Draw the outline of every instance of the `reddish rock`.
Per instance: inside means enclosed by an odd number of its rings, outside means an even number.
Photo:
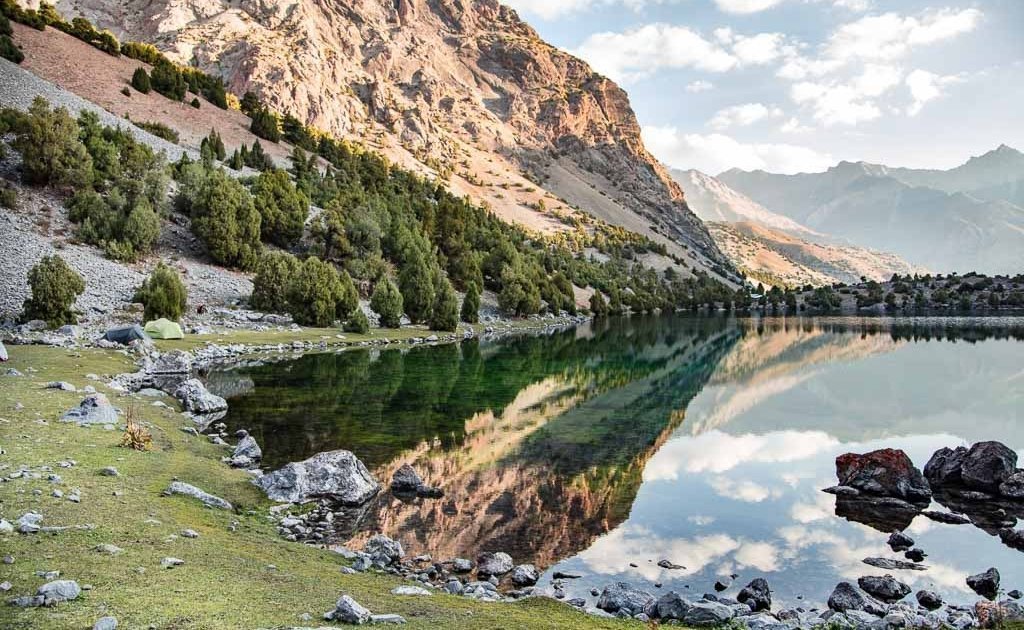
[[[863,454],[847,453],[836,458],[836,469],[838,478],[841,485],[853,487],[865,493],[898,498],[913,502],[929,502],[932,494],[927,480],[903,451],[896,449],[882,449]]]

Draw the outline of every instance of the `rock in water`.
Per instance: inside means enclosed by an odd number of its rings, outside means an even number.
[[[1000,575],[997,569],[993,567],[982,573],[969,576],[966,578],[966,582],[969,587],[978,594],[990,600],[994,600],[998,593],[1000,582]]]
[[[394,474],[391,481],[390,487],[393,492],[400,493],[414,493],[424,486],[423,480],[414,468],[408,464],[403,464]]]
[[[862,560],[865,564],[887,570],[914,570],[923,571],[927,569],[927,566],[921,564],[894,559],[877,557],[870,557]]]
[[[853,487],[862,492],[883,496],[895,497],[913,502],[928,502],[932,494],[927,480],[902,450],[894,449],[882,449],[863,454],[847,453],[836,458],[836,470],[840,485]]]
[[[85,397],[78,406],[66,412],[61,418],[61,422],[74,422],[81,426],[97,424],[116,424],[118,420],[118,412],[103,393],[94,393]]]
[[[153,374],[187,374],[191,372],[193,363],[193,358],[191,354],[180,350],[175,350],[161,354],[154,362],[149,371]]]
[[[632,616],[643,612],[656,601],[649,593],[631,587],[627,582],[620,582],[605,587],[596,604],[596,608],[612,613],[622,611]]]
[[[737,600],[748,605],[754,612],[770,610],[772,600],[769,586],[766,580],[762,578],[756,578],[740,591],[737,596]]]
[[[835,588],[828,600],[828,607],[835,612],[864,611],[877,616],[883,616],[886,611],[884,606],[862,591],[848,582],[840,582]]]
[[[229,407],[224,399],[209,392],[200,380],[192,378],[181,383],[173,392],[174,397],[179,400],[185,410],[197,414],[207,414],[225,410]]]
[[[332,611],[325,613],[324,617],[326,620],[357,625],[365,624],[371,620],[371,615],[370,611],[361,605],[348,595],[342,595],[337,601],[335,607]]]
[[[399,561],[405,556],[405,552],[400,542],[394,540],[387,536],[378,534],[371,537],[367,542],[364,548],[364,552],[369,555],[372,562],[383,567],[389,566]]]
[[[1006,478],[999,486],[999,493],[1004,496],[1013,499],[1024,499],[1024,470],[1018,470]]]
[[[968,449],[960,446],[955,449],[944,447],[935,452],[924,467],[924,475],[932,485],[938,486],[948,484],[961,483],[961,468]]]
[[[515,567],[512,571],[511,580],[517,586],[532,586],[538,581],[539,577],[536,567],[532,564],[523,564]]]
[[[961,469],[961,475],[964,485],[973,488],[988,490],[997,490],[1002,483],[1015,473],[1017,458],[1016,452],[1001,443],[992,441],[973,444],[964,457]]]
[[[858,584],[862,590],[875,597],[885,602],[892,603],[901,600],[911,592],[911,588],[907,585],[897,580],[891,576],[865,576],[858,579]]]
[[[1023,551],[1024,551],[1024,528],[1018,529],[1004,528],[998,531],[999,536],[1003,543],[1010,547]]]
[[[914,539],[904,533],[899,531],[895,531],[890,536],[887,543],[893,551],[905,551],[913,547],[915,543]]]
[[[327,498],[349,506],[360,505],[376,495],[381,487],[359,459],[349,451],[337,450],[321,453],[301,462],[290,463],[278,470],[255,479],[254,483],[266,492],[270,499],[282,503],[299,503],[315,497]]]
[[[175,481],[171,483],[166,492],[169,494],[179,494],[195,498],[212,507],[228,510],[232,510],[233,507],[231,503],[219,497],[210,494],[193,485],[178,481]]]
[[[246,434],[238,442],[234,450],[230,461],[231,465],[237,467],[248,468],[254,465],[262,459],[262,451],[255,439],[250,435]]]
[[[943,603],[942,597],[937,592],[926,590],[921,590],[916,593],[916,598],[920,605],[929,610],[933,611],[942,607]]]
[[[513,560],[507,553],[501,552],[486,552],[479,555],[477,559],[477,574],[482,577],[499,576],[506,574],[513,569]]]

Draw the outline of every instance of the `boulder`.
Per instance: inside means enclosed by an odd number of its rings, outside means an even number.
[[[631,616],[644,612],[655,603],[655,598],[647,592],[632,588],[627,582],[621,582],[604,587],[596,604],[597,608],[610,613],[616,613],[621,611]]]
[[[477,574],[482,577],[497,576],[501,576],[512,570],[513,566],[513,560],[507,553],[501,552],[484,552],[477,557]]]
[[[376,534],[369,539],[364,547],[364,551],[370,558],[371,562],[377,565],[385,567],[398,562],[405,556],[405,552],[400,542],[381,534]]]
[[[106,616],[97,620],[93,625],[92,630],[116,630],[118,623],[116,618],[112,616]]]
[[[408,464],[403,464],[394,474],[391,481],[390,487],[393,492],[400,493],[416,493],[424,484],[423,480],[414,468]]]
[[[977,489],[997,491],[1000,485],[1016,472],[1017,453],[1000,442],[988,441],[977,443],[971,446],[964,457],[961,468],[961,475],[964,485]]]
[[[1000,575],[997,569],[993,567],[982,573],[971,575],[966,578],[967,585],[977,594],[990,600],[994,600],[997,596],[1000,584]]]
[[[61,602],[73,600],[79,597],[81,593],[81,588],[75,580],[57,580],[41,585],[36,593],[43,598],[43,605],[47,606],[51,606]]]
[[[324,614],[326,620],[356,625],[361,625],[367,623],[371,620],[371,615],[370,611],[361,605],[348,595],[342,595],[337,601],[334,609]]]
[[[913,547],[915,543],[914,539],[900,531],[894,531],[889,537],[887,543],[893,551],[905,551]]]
[[[81,426],[97,424],[116,424],[118,420],[118,411],[109,401],[105,394],[95,393],[85,397],[78,406],[66,412],[61,418],[61,422],[74,422]]]
[[[4,344],[0,340],[0,362],[6,362],[9,360],[9,356]]]
[[[392,595],[405,596],[430,596],[433,594],[423,587],[411,585],[401,585],[393,588],[390,592]]]
[[[193,485],[178,481],[173,481],[165,492],[170,495],[178,494],[195,498],[207,505],[216,508],[228,510],[232,510],[233,507],[231,503],[219,497],[210,494]]]
[[[515,567],[512,571],[511,580],[517,586],[530,586],[535,585],[539,578],[539,574],[536,568],[533,564],[523,564]]]
[[[754,612],[770,610],[772,601],[770,589],[766,580],[762,578],[756,578],[740,591],[737,597],[737,601],[746,604]]]
[[[224,399],[209,392],[199,379],[191,378],[183,382],[174,390],[173,395],[182,405],[185,410],[197,414],[208,414],[226,410],[228,406]]]
[[[301,462],[290,463],[278,470],[255,479],[254,483],[266,492],[270,499],[282,503],[300,503],[315,497],[322,497],[350,506],[363,504],[378,493],[380,486],[359,459],[349,451],[337,450],[317,454]]]
[[[886,570],[914,570],[923,571],[927,569],[927,566],[921,564],[895,559],[876,557],[870,557],[862,560],[865,564]]]
[[[998,491],[1002,496],[1013,499],[1024,500],[1024,470],[1016,470],[1013,474],[1009,475],[999,486]]]
[[[961,468],[968,449],[962,446],[954,449],[944,447],[935,452],[924,467],[924,475],[932,485],[938,486],[949,484],[956,484],[961,482]]]
[[[911,592],[911,588],[906,584],[897,580],[891,576],[887,575],[885,576],[865,576],[858,579],[858,584],[862,590],[882,601],[892,603],[901,600]]]
[[[262,451],[255,439],[250,435],[246,434],[238,442],[232,454],[230,462],[231,466],[246,468],[251,467],[261,460],[262,456]]]
[[[858,588],[847,582],[841,582],[835,587],[828,600],[828,606],[831,610],[842,613],[853,611],[863,611],[879,617],[884,616],[887,611],[885,606]]]
[[[172,350],[172,351],[161,354],[153,363],[148,372],[154,374],[187,374],[191,373],[193,365],[193,358],[190,353],[179,350]]]
[[[697,601],[686,610],[681,621],[686,625],[692,627],[703,627],[724,625],[733,619],[735,615],[734,610],[728,606],[719,602],[707,601]]]
[[[863,454],[846,453],[836,458],[836,470],[840,485],[852,487],[862,492],[882,496],[895,497],[912,502],[929,502],[932,495],[928,482],[923,475],[913,464],[904,451],[896,449],[882,449]]]
[[[1003,543],[1012,548],[1024,551],[1024,528],[1018,529],[1008,528],[1004,528],[998,531],[999,536]]]
[[[916,598],[919,604],[928,610],[933,611],[942,607],[943,603],[942,597],[936,592],[928,590],[919,590],[916,594]]]
[[[471,560],[463,558],[457,558],[452,561],[452,570],[456,573],[468,573],[473,570],[475,564]]]
[[[665,620],[676,620],[681,621],[686,613],[693,604],[675,591],[670,591],[659,598],[656,603],[655,610],[658,618]]]

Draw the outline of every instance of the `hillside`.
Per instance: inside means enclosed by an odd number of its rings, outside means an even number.
[[[644,148],[637,122],[624,91],[579,60],[547,44],[509,8],[489,0],[464,4],[443,1],[348,1],[326,4],[303,1],[283,5],[205,0],[190,3],[90,0],[57,3],[57,9],[68,18],[80,14],[124,39],[152,42],[174,59],[224,77],[230,92],[252,91],[273,108],[341,137],[361,140],[407,168],[412,163],[448,178],[453,190],[490,205],[499,215],[530,225],[534,212],[568,212],[573,205],[605,221],[650,236],[695,269],[711,268],[728,264],[702,224],[690,211],[678,186]]]
[[[1024,240],[1024,208],[1013,203],[1020,200],[1021,154],[1007,147],[1003,147],[948,171],[928,171],[900,169],[865,163],[842,162],[823,173],[781,175],[759,171],[749,172],[733,169],[718,175],[718,179],[772,211],[794,220],[813,230],[865,247],[892,252],[912,263],[936,271],[975,270],[988,273],[1011,273],[1019,268]]]
[[[810,229],[788,217],[772,211],[713,177],[696,170],[683,171],[673,170],[672,174],[684,189],[690,205],[700,218],[707,222],[713,238],[732,263],[750,278],[771,285],[831,284],[837,282],[856,282],[862,277],[878,280],[888,279],[893,273],[909,273],[918,270],[896,255],[832,241],[838,240]]]

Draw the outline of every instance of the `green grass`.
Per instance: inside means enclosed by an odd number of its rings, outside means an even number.
[[[512,604],[488,604],[438,593],[428,598],[397,598],[388,593],[399,579],[377,574],[342,575],[340,555],[280,539],[267,516],[270,504],[242,473],[219,462],[224,449],[179,430],[189,422],[175,411],[151,406],[148,399],[139,400],[135,410],[154,435],[155,450],[143,453],[119,448],[120,432],[58,423],[59,414],[78,403],[83,394],[41,389],[48,380],[68,380],[80,388],[86,386],[85,373],[112,374],[132,369],[129,359],[116,351],[84,350],[77,352],[37,346],[10,346],[11,366],[26,374],[23,378],[0,376],[0,446],[6,450],[0,461],[13,467],[50,465],[63,479],[59,486],[42,479],[19,479],[0,485],[0,515],[12,521],[30,509],[44,514],[44,525],[95,524],[95,530],[32,535],[12,534],[0,537],[0,548],[17,559],[13,565],[0,564],[0,581],[9,580],[14,587],[4,598],[33,593],[45,580],[34,573],[58,569],[65,578],[93,586],[78,599],[52,608],[22,609],[0,604],[0,628],[89,628],[101,615],[116,615],[122,627],[232,629],[326,624],[321,618],[341,593],[348,593],[374,612],[403,614],[412,628],[626,628],[640,624],[587,616],[553,600],[533,599]],[[188,497],[161,497],[161,492],[175,476],[235,503],[238,513],[207,509]],[[82,490],[81,504],[49,496],[53,488]],[[160,560],[168,555],[184,559],[185,565],[171,569],[160,568]],[[92,549],[107,542],[125,550],[114,557]],[[120,470],[119,478],[100,476],[99,469],[112,464]],[[200,533],[198,540],[174,536],[187,527]],[[131,400],[108,393],[115,405],[125,408]],[[58,460],[75,459],[73,469],[57,468]],[[309,623],[298,618],[305,611],[314,617]],[[235,343],[249,335],[239,333],[230,335]],[[228,530],[233,521],[239,522],[235,532]]]

